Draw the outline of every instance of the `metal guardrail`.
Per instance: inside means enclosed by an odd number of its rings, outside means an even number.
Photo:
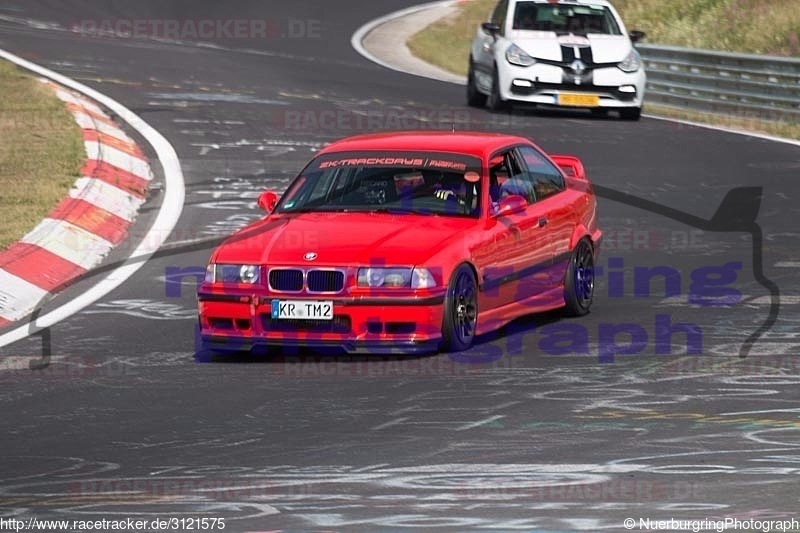
[[[682,108],[726,114],[749,119],[800,124],[800,59],[721,52],[665,46],[643,45],[636,46],[645,62],[648,77],[646,101]]]

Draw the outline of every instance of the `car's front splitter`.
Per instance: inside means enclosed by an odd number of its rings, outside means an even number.
[[[370,355],[396,355],[433,353],[437,351],[441,343],[441,338],[430,338],[423,340],[362,340],[298,338],[257,338],[209,335],[202,335],[202,349],[218,352],[250,352],[260,349],[268,349],[272,348],[279,353],[289,351],[293,353],[301,349],[321,354],[327,354],[341,352]]]

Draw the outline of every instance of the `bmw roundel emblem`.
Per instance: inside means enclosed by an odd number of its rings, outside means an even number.
[[[309,261],[313,261],[317,259],[318,255],[316,252],[306,252],[304,256],[304,260]]]

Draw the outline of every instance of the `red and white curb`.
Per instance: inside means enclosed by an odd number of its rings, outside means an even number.
[[[135,113],[109,96],[68,77],[41,66],[0,48],[0,57],[38,75],[46,78],[86,98],[108,110],[138,133],[152,147],[163,174],[163,189],[160,203],[151,226],[123,262],[110,266],[111,270],[104,270],[97,273],[97,280],[92,279],[92,285],[75,296],[43,314],[37,316],[36,321],[19,321],[8,332],[0,334],[0,348],[42,331],[79,312],[122,285],[152,258],[153,254],[161,248],[179,221],[185,197],[185,184],[182,169],[175,149],[163,135]]]
[[[0,254],[0,327],[28,316],[48,293],[57,291],[101,262],[115,246],[122,242],[139,209],[146,199],[146,194],[153,175],[148,161],[137,144],[97,105],[84,97],[49,81],[43,80],[65,104],[81,127],[87,157],[79,178],[67,195],[43,221],[19,241]]]

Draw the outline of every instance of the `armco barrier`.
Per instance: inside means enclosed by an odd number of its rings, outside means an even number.
[[[733,53],[655,45],[637,45],[638,49],[645,63],[648,76],[646,101],[695,110],[729,114],[750,118],[795,124],[800,124],[800,59]]]

